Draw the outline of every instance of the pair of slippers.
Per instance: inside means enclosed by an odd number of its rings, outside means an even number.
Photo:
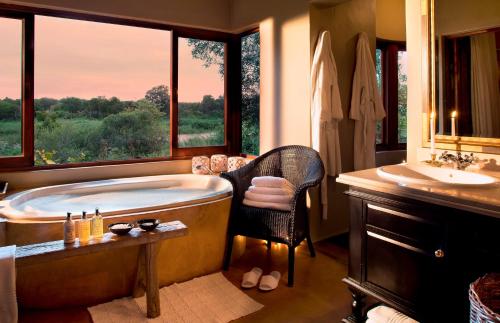
[[[263,291],[270,291],[275,289],[278,285],[281,275],[278,271],[273,271],[268,275],[262,276],[263,270],[257,267],[255,267],[250,271],[243,275],[243,279],[241,285],[244,288],[251,288],[255,287],[260,279],[259,289]]]

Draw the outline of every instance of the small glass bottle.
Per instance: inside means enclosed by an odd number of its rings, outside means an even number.
[[[67,244],[71,244],[75,242],[75,225],[71,218],[71,212],[67,212],[67,217],[65,222],[64,223],[64,243]]]
[[[91,232],[90,224],[90,220],[88,219],[85,211],[83,211],[82,214],[81,220],[79,221],[78,230],[78,234],[80,243],[87,243],[90,239],[90,230]]]
[[[94,239],[101,239],[103,236],[103,220],[98,208],[97,209],[96,207],[95,214],[92,218],[92,235]]]

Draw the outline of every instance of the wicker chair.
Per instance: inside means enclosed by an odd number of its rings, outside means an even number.
[[[294,278],[294,264],[295,248],[306,238],[311,256],[315,256],[314,248],[310,237],[309,222],[306,204],[306,193],[308,188],[318,185],[324,176],[324,167],[318,153],[313,149],[302,146],[284,146],[268,152],[257,158],[242,168],[232,172],[222,173],[221,177],[229,180],[233,186],[233,197],[227,237],[227,243],[224,261],[224,270],[229,269],[234,236],[238,235],[267,240],[269,248],[272,241],[288,245],[288,286],[293,286]],[[245,206],[242,202],[245,192],[251,184],[251,179],[258,176],[273,176],[285,178],[297,187],[293,198],[291,211],[283,211]]]

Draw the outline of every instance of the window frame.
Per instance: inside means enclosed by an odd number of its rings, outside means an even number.
[[[395,41],[376,38],[376,49],[381,50],[382,92],[382,98],[387,116],[382,121],[382,143],[376,145],[376,151],[406,150],[408,144],[404,143],[399,143],[398,114],[398,96],[399,84],[398,75],[398,51],[406,51],[406,42],[402,41]]]
[[[22,35],[21,76],[21,129],[21,144],[22,150],[21,155],[0,157],[0,169],[13,167],[28,167],[34,163],[34,122],[29,121],[34,119],[34,109],[33,105],[34,91],[33,81],[34,63],[34,15],[20,12],[13,12],[8,10],[4,10],[0,6],[0,17],[5,18],[22,20]]]
[[[25,19],[23,38],[22,104],[22,143],[23,156],[0,157],[0,172],[15,171],[53,169],[153,162],[186,159],[196,155],[207,155],[221,153],[232,155],[239,155],[241,150],[241,107],[240,100],[241,76],[240,65],[241,48],[240,39],[245,33],[238,34],[152,22],[137,19],[121,18],[111,16],[81,13],[68,11],[9,4],[0,4],[0,17]],[[34,106],[34,50],[35,25],[34,21],[36,15],[113,24],[169,31],[171,32],[170,73],[170,156],[162,157],[131,159],[127,160],[99,161],[35,166],[34,161],[34,123],[35,119]],[[224,145],[220,146],[192,147],[178,147],[178,41],[178,37],[205,40],[220,41],[225,43],[224,105]]]

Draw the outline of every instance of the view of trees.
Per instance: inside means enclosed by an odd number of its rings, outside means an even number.
[[[406,65],[402,62],[405,58],[406,52],[402,51],[398,51],[398,143],[407,143],[407,82]],[[382,51],[377,48],[375,57],[376,59],[376,78],[378,87],[382,96]],[[376,144],[382,143],[383,130],[382,127],[382,121],[377,122],[376,135]]]
[[[259,112],[260,90],[260,34],[256,32],[242,38],[241,45],[242,81],[242,152],[255,155],[259,155]],[[221,43],[203,41],[189,38],[188,43],[192,48],[192,53],[193,57],[204,61],[206,67],[214,64],[218,66],[219,75],[224,76],[224,45]]]
[[[169,155],[169,92],[167,86],[162,85],[153,88],[146,93],[144,99],[133,101],[122,101],[115,97],[109,98],[99,97],[88,100],[77,98],[52,99],[48,98],[35,99],[36,118],[35,123],[35,156],[37,165],[45,164],[128,159],[165,156]],[[11,156],[21,153],[21,123],[20,100],[5,98],[0,101],[0,156]],[[191,133],[212,132],[215,126],[213,120],[223,109],[223,98],[214,98],[208,95],[204,97],[201,103],[179,103],[179,109],[189,116],[181,127],[189,128]],[[201,144],[210,145],[218,138],[206,138]]]
[[[68,97],[60,99],[46,98],[35,99],[35,165],[96,161],[101,160],[121,160],[152,157],[169,156],[170,95],[168,85],[158,85],[147,91],[142,99],[134,101],[123,101],[116,97],[98,97],[87,99]],[[224,143],[224,124],[219,121],[224,119],[224,98],[205,95],[200,102],[179,102],[179,146],[201,146],[220,145]],[[258,154],[259,113],[259,33],[244,37],[242,44],[243,141],[244,152]],[[3,98],[0,102],[0,156],[13,156],[21,153],[21,103],[19,99]],[[223,43],[189,39],[189,44],[193,58],[203,61],[205,68],[216,64],[220,76],[224,77],[224,64]]]

